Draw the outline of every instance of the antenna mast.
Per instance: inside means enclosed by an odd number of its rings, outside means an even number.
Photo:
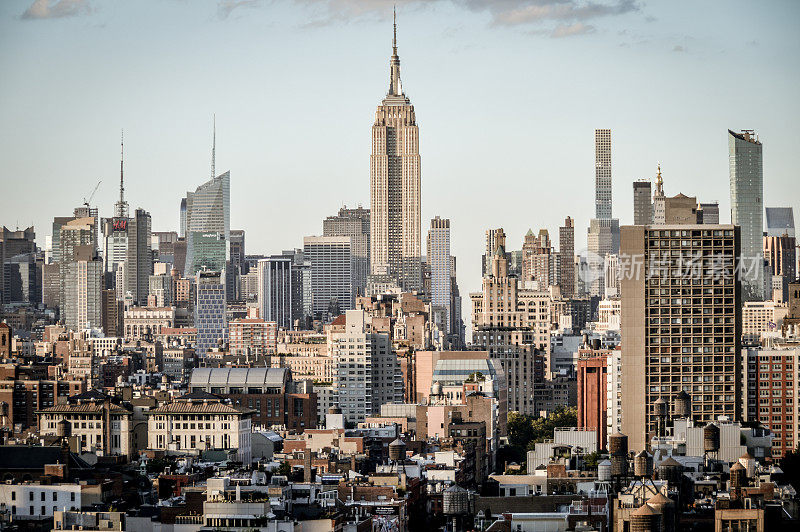
[[[123,169],[124,153],[124,128],[121,132],[121,149],[120,172],[120,201],[119,199],[120,204],[124,203],[124,173]]]
[[[213,180],[216,176],[215,171],[215,150],[216,140],[215,117],[215,113],[211,116],[213,116],[213,122],[212,145],[212,149],[211,172],[211,177]]]

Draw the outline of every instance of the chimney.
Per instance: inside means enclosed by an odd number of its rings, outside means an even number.
[[[307,449],[304,453],[304,482],[309,483],[313,481],[312,472],[312,452]]]

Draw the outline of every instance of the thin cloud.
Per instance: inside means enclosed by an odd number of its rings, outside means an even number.
[[[27,20],[39,20],[72,17],[91,13],[92,9],[88,0],[34,0],[32,4],[22,13],[21,18]]]
[[[581,23],[581,21],[570,25],[565,25],[563,24],[558,26],[551,32],[550,37],[555,38],[560,38],[581,35],[592,33],[596,30],[594,26]]]
[[[684,46],[680,45],[675,45],[672,50],[673,52],[682,53],[687,51],[687,50]]]
[[[259,5],[260,1],[258,0],[220,0],[218,4],[217,13],[219,18],[223,20],[228,18],[233,11],[241,7],[255,7]]]
[[[402,0],[395,2],[391,0],[294,0],[298,3],[321,8],[320,16],[306,23],[305,27],[325,26],[336,21],[349,21],[371,16],[384,17],[391,14],[392,8],[395,4],[409,7],[424,8],[432,5],[449,3],[476,13],[485,13],[489,15],[491,26],[530,27],[528,33],[549,35],[553,37],[562,37],[590,33],[596,29],[590,22],[598,18],[616,16],[639,11],[639,6],[635,0]]]

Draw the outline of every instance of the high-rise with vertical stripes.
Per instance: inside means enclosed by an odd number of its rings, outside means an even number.
[[[396,278],[401,288],[407,291],[420,290],[422,286],[420,233],[421,229],[421,207],[419,134],[413,105],[403,91],[400,78],[400,61],[397,52],[395,23],[392,55],[390,61],[390,80],[389,91],[377,109],[372,132],[372,150],[370,163],[371,211],[370,229],[371,247],[371,273],[375,275],[389,275]]]

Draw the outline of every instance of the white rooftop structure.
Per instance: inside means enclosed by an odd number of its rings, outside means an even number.
[[[190,390],[195,391],[205,391],[211,393],[225,394],[232,393],[260,393],[276,388],[285,391],[286,384],[291,380],[291,371],[286,368],[198,368],[193,370],[190,380]],[[249,389],[260,389],[257,392]]]

